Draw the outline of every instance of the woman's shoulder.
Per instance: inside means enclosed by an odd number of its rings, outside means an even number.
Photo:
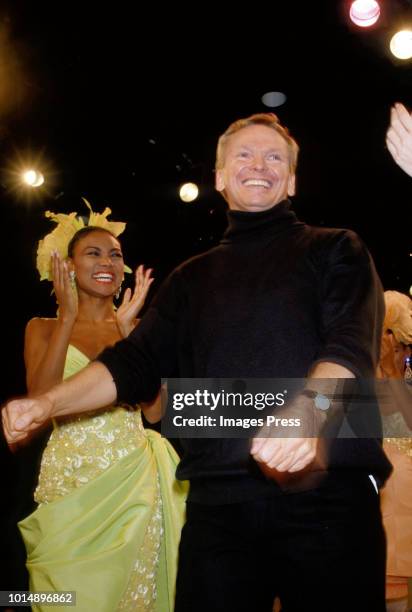
[[[30,334],[43,336],[48,337],[52,332],[56,324],[57,320],[56,318],[50,318],[34,317],[27,322],[26,329],[26,334]]]

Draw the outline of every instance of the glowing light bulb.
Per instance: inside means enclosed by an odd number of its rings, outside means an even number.
[[[410,59],[412,56],[412,30],[403,30],[396,33],[392,38],[390,42],[390,49],[393,55],[399,59]]]
[[[194,201],[198,196],[199,190],[196,184],[188,182],[182,185],[179,191],[179,195],[182,201],[188,203]]]
[[[44,177],[42,173],[38,171],[32,169],[24,172],[22,177],[25,184],[31,187],[37,187],[41,186],[44,182]]]
[[[378,20],[380,16],[380,8],[378,3],[374,0],[355,0],[351,6],[349,15],[351,20],[360,27],[369,27],[375,24]]]

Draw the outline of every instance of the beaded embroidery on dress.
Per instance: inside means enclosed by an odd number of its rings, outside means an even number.
[[[175,482],[174,474],[178,459],[171,446],[158,433],[143,428],[140,410],[119,406],[62,419],[54,423],[54,428],[43,455],[35,498],[39,505],[38,509],[20,524],[28,553],[28,565],[31,590],[73,590],[77,592],[76,609],[85,612],[94,608],[100,612],[119,610],[146,612],[172,611],[178,542],[183,521],[186,486]],[[90,360],[79,350],[69,344],[64,374],[65,379],[85,367]]]

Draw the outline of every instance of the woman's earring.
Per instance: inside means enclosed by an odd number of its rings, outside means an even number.
[[[120,298],[121,291],[122,287],[123,281],[122,281],[117,290],[115,294],[115,298],[118,299]]]
[[[69,273],[69,277],[71,286],[74,290],[76,288],[76,284],[75,280],[76,278],[76,274],[74,270],[71,270]]]

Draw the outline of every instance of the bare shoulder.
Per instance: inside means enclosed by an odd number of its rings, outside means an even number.
[[[34,317],[28,321],[25,332],[27,337],[32,337],[41,338],[47,340],[51,335],[53,331],[57,321],[57,319],[48,318]]]

